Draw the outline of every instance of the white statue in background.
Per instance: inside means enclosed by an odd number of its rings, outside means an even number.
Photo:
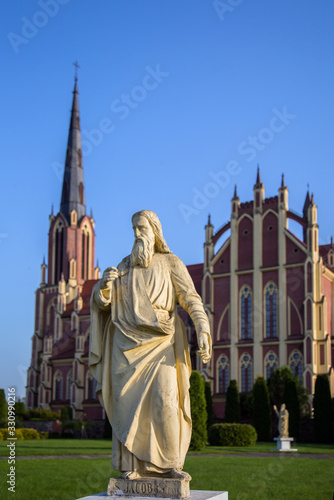
[[[89,367],[97,382],[97,393],[111,424],[113,432],[112,455],[112,468],[123,472],[123,478],[133,479],[152,476],[177,478],[189,480],[190,476],[182,471],[191,436],[191,423],[189,389],[189,378],[191,371],[189,351],[185,327],[176,312],[178,302],[190,316],[195,326],[199,347],[198,354],[206,364],[211,358],[211,339],[208,319],[187,269],[180,259],[171,253],[163,237],[160,221],[154,212],[143,210],[133,215],[132,220],[135,240],[132,252],[116,268],[110,267],[105,270],[101,280],[94,286],[91,299],[91,323]]]
[[[288,428],[289,424],[289,413],[287,409],[286,410],[286,405],[283,403],[280,408],[280,411],[278,411],[276,405],[272,406],[276,414],[279,419],[278,427],[279,433],[279,437],[281,438],[285,438],[289,437],[289,432]]]

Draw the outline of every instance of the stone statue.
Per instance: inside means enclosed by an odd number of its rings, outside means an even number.
[[[283,403],[280,408],[280,409],[279,413],[275,404],[273,408],[276,414],[279,419],[278,427],[279,433],[279,437],[281,438],[285,438],[289,437],[288,424],[289,426],[289,413],[287,409],[286,410],[286,405]]]
[[[91,323],[89,367],[97,383],[97,393],[111,424],[113,432],[112,453],[112,467],[122,472],[125,479],[152,477],[179,479],[189,481],[191,476],[182,471],[191,436],[191,423],[189,389],[189,378],[191,371],[189,351],[185,327],[176,312],[176,305],[180,304],[190,316],[195,326],[199,347],[198,354],[206,364],[210,359],[212,347],[208,318],[186,267],[169,249],[163,237],[160,221],[155,213],[144,210],[133,214],[132,221],[135,239],[131,254],[123,259],[117,267],[110,267],[105,270],[101,279],[93,288],[91,299]]]

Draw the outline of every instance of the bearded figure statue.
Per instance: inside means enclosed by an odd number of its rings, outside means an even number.
[[[211,358],[211,339],[208,318],[186,267],[169,249],[164,239],[160,222],[156,214],[147,209],[133,214],[132,221],[135,239],[131,254],[123,259],[117,267],[110,267],[105,270],[101,279],[94,287],[91,298],[91,325],[89,367],[97,383],[97,394],[106,412],[113,430],[112,453],[112,468],[123,473],[123,478],[133,479],[147,477],[161,477],[190,480],[190,476],[182,470],[191,437],[191,423],[189,389],[189,380],[191,368],[188,344],[185,328],[175,309],[178,303],[189,314],[195,326],[199,347],[198,354],[206,364]]]

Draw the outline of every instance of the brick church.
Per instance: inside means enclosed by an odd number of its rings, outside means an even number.
[[[332,315],[334,304],[334,244],[319,245],[316,204],[313,197],[307,192],[302,215],[288,209],[288,191],[283,178],[277,196],[266,198],[263,184],[258,170],[253,200],[241,203],[235,190],[231,203],[231,220],[216,232],[209,218],[205,228],[204,263],[187,267],[200,294],[211,324],[213,340],[213,357],[208,365],[202,365],[196,354],[195,334],[191,320],[183,311],[179,311],[186,324],[193,366],[211,383],[216,417],[223,419],[226,393],[230,380],[236,379],[241,392],[249,393],[257,375],[262,375],[266,378],[279,366],[288,365],[301,379],[311,395],[317,374],[329,374],[334,396],[334,335]],[[26,401],[28,408],[39,407],[56,411],[69,404],[72,408],[74,418],[96,420],[104,418],[104,413],[95,395],[95,383],[88,369],[88,353],[90,322],[90,297],[93,286],[100,277],[100,269],[95,264],[95,223],[93,217],[86,214],[77,78],[75,81],[59,214],[49,216],[48,262],[41,265],[41,283],[36,292],[35,315],[35,329],[32,338],[32,354],[27,376]],[[302,241],[288,229],[289,218],[301,225],[303,236]]]

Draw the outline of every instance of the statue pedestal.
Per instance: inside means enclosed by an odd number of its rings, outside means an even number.
[[[228,492],[219,492],[199,490],[190,490],[188,500],[228,500]],[[108,500],[120,500],[120,496],[124,498],[125,495],[120,493],[118,494],[109,495],[108,496],[108,492],[102,493],[78,499],[76,500],[97,500],[98,498]],[[144,498],[146,498],[139,495],[137,496],[133,495],[132,498],[134,500],[138,500]],[[162,498],[159,496],[152,496],[149,498],[154,499]]]
[[[189,481],[190,480],[155,477],[148,477],[144,478],[133,479],[115,478],[111,478],[108,485],[108,495],[111,496],[117,495],[121,496],[142,497],[174,498],[179,499],[187,498],[190,496]]]
[[[295,441],[293,440],[295,439],[291,437],[281,438],[283,437],[279,437],[274,439],[277,443],[277,451],[283,452],[290,451],[299,451],[296,449],[292,449],[291,446],[291,442]]]

